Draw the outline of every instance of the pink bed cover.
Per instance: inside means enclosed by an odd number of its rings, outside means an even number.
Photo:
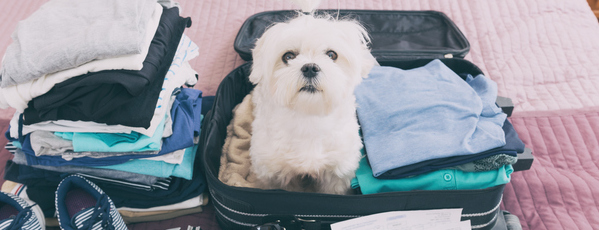
[[[524,229],[599,229],[599,24],[584,0],[491,0],[487,1],[473,0],[374,0],[370,1],[354,0],[324,0],[319,8],[326,9],[421,10],[435,10],[444,12],[455,22],[471,43],[471,51],[465,58],[476,64],[491,78],[499,84],[499,95],[511,98],[516,106],[511,121],[527,146],[533,149],[535,160],[531,170],[513,173],[512,182],[505,187],[502,208],[519,216]],[[195,86],[207,95],[214,95],[220,81],[230,71],[244,62],[233,49],[233,42],[238,30],[246,18],[255,13],[272,10],[297,9],[287,0],[179,0],[183,16],[192,17],[193,24],[185,33],[199,45],[200,56],[189,63],[199,73],[199,83]],[[19,22],[40,7],[46,1],[2,1],[0,9],[0,54],[4,54],[5,49],[12,42],[10,35]],[[14,109],[0,110],[0,126],[5,131]],[[1,150],[0,160],[4,161],[11,157],[6,150]],[[202,226],[202,229],[218,228],[215,226]],[[7,142],[3,136],[0,142],[3,146]],[[209,208],[203,215],[213,214]],[[142,229],[146,227],[140,225],[132,228]]]

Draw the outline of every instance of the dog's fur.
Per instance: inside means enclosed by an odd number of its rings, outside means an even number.
[[[367,46],[369,39],[367,32],[359,23],[351,20],[335,20],[331,16],[317,17],[310,15],[301,15],[289,21],[276,24],[266,30],[252,51],[253,59],[252,73],[249,77],[250,81],[256,85],[252,92],[255,118],[252,124],[252,135],[250,151],[252,170],[257,176],[259,187],[266,189],[284,189],[290,191],[316,192],[334,194],[346,194],[351,191],[349,182],[354,176],[361,156],[360,151],[362,147],[356,115],[354,89],[369,72],[376,63]],[[314,71],[315,76],[306,76],[302,70],[314,64],[318,66]],[[293,58],[285,62],[282,57],[288,52],[294,53]],[[336,61],[328,55],[335,56],[330,51],[334,51],[337,55]]]

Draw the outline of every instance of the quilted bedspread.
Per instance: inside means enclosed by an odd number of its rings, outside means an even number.
[[[533,149],[535,160],[531,170],[514,173],[512,181],[505,189],[502,209],[510,211],[519,217],[524,229],[599,229],[599,24],[585,0],[373,0],[324,0],[319,8],[328,9],[419,10],[435,10],[444,12],[457,24],[471,44],[471,49],[466,58],[474,63],[499,85],[499,95],[511,98],[515,105],[514,113],[510,120],[527,146]],[[220,82],[230,71],[244,62],[233,49],[233,42],[237,32],[246,18],[253,14],[267,10],[298,9],[288,0],[179,0],[183,16],[192,17],[193,24],[185,32],[199,47],[200,56],[189,63],[199,73],[199,82],[195,87],[202,90],[205,95],[214,95]],[[19,21],[33,13],[44,1],[26,1],[0,0],[0,55],[11,42],[10,35]],[[5,130],[14,109],[0,110],[0,126]],[[5,161],[11,155],[3,149],[0,153],[0,161]],[[208,224],[201,229],[218,228]],[[196,215],[213,215],[212,211]],[[6,138],[1,138],[0,145],[6,143]]]

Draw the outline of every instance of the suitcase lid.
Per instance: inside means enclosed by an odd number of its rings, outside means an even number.
[[[436,11],[392,11],[370,10],[318,10],[316,14],[328,13],[335,16],[339,11],[339,18],[347,17],[358,20],[366,29],[371,37],[371,52],[378,61],[393,61],[402,60],[448,58],[462,58],[469,52],[470,44],[459,29],[444,13]],[[238,33],[234,43],[234,48],[244,60],[248,61],[252,59],[251,50],[254,46],[256,41],[264,32],[267,27],[276,22],[282,22],[297,15],[297,11],[289,10],[262,12],[251,16],[245,21]]]

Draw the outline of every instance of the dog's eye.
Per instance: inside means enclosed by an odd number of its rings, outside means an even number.
[[[286,52],[282,57],[283,62],[286,63],[290,60],[294,59],[296,56],[296,54],[292,52]]]
[[[337,53],[334,51],[330,50],[326,52],[326,55],[333,60],[336,60],[338,57]]]

